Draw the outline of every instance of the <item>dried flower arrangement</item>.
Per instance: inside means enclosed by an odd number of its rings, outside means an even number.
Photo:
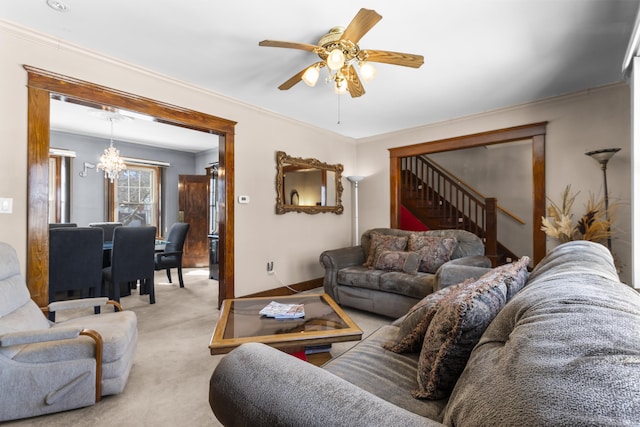
[[[617,203],[610,203],[606,209],[604,198],[597,200],[591,194],[585,207],[586,211],[574,224],[572,208],[578,193],[571,193],[571,188],[569,184],[562,193],[562,202],[561,207],[549,199],[548,216],[542,218],[542,230],[549,236],[558,240],[562,243],[574,240],[587,240],[595,242],[603,242],[613,235],[612,225],[615,220],[615,214],[617,207]]]

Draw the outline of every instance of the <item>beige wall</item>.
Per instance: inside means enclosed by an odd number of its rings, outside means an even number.
[[[0,214],[0,240],[16,246],[23,269],[26,260],[27,118],[26,64],[135,94],[236,121],[235,174],[236,179],[235,242],[236,294],[240,296],[280,286],[312,279],[324,275],[317,258],[322,250],[350,245],[352,221],[352,187],[345,178],[343,200],[345,211],[343,215],[327,214],[310,215],[293,213],[275,216],[275,152],[279,150],[296,157],[313,157],[328,163],[342,163],[345,168],[344,176],[361,175],[367,177],[359,185],[359,228],[361,232],[369,228],[389,225],[389,148],[549,120],[547,144],[547,194],[555,200],[567,183],[583,192],[575,206],[582,206],[589,192],[602,193],[602,175],[598,165],[583,153],[587,150],[614,146],[623,148],[611,161],[608,172],[610,195],[622,202],[617,224],[619,232],[612,247],[622,267],[621,279],[629,283],[631,267],[630,252],[630,103],[628,87],[622,83],[571,95],[361,140],[355,146],[353,140],[296,122],[189,85],[83,50],[68,46],[0,22],[0,94],[0,195],[14,199],[13,214]],[[276,275],[266,275],[266,264],[273,260]],[[237,204],[238,195],[250,195],[250,204]]]
[[[531,196],[533,189],[531,140],[481,147],[430,154],[429,158],[461,180],[465,184],[485,197],[494,197],[498,199],[498,205],[521,220],[524,224],[499,211],[497,219],[498,223],[498,241],[515,254],[519,256],[526,255],[533,259],[533,242],[531,238],[533,228],[533,200]],[[517,186],[512,184],[518,182]]]
[[[355,145],[353,140],[289,120],[251,106],[236,102],[202,89],[104,57],[98,54],[54,41],[0,21],[0,94],[0,196],[14,199],[13,214],[0,214],[0,241],[8,242],[17,249],[23,269],[26,262],[27,124],[27,75],[22,66],[26,64],[156,100],[236,121],[235,156],[236,197],[235,218],[235,246],[236,294],[240,296],[280,286],[279,277],[286,285],[323,276],[323,270],[318,261],[319,252],[330,247],[349,245],[351,237],[350,187],[345,179],[345,211],[343,215],[327,214],[312,215],[293,213],[275,216],[275,154],[279,149],[297,157],[312,157],[328,163],[343,163],[346,172],[355,170]],[[276,276],[266,274],[266,261],[274,261]],[[250,204],[237,204],[237,195],[250,195]],[[274,96],[284,96],[274,89]]]
[[[570,183],[573,189],[581,191],[574,207],[581,212],[590,191],[597,196],[603,196],[603,176],[599,165],[583,153],[598,148],[619,147],[623,149],[610,160],[607,173],[610,198],[621,202],[617,222],[617,235],[612,244],[612,249],[622,270],[620,274],[623,281],[630,284],[632,263],[630,257],[631,216],[630,211],[630,103],[629,86],[621,83],[542,101],[398,132],[359,140],[357,148],[358,174],[367,177],[360,183],[359,192],[360,201],[359,212],[361,230],[376,227],[384,227],[390,225],[389,198],[389,148],[402,146],[538,122],[548,121],[546,152],[546,177],[547,195],[557,203],[561,192]],[[548,241],[548,249],[555,245],[555,241]]]

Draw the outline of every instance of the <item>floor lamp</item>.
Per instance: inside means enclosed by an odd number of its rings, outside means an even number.
[[[607,178],[607,172],[606,174],[608,160],[609,161],[618,151],[622,150],[619,148],[607,148],[586,152],[585,154],[591,157],[597,161],[601,166],[603,172],[604,182],[604,191],[605,213],[607,221],[609,221],[609,213],[608,209],[609,205],[608,195]],[[611,238],[609,235],[607,241],[607,246],[610,251],[611,249]],[[607,229],[610,231],[610,228]]]
[[[354,244],[355,246],[359,245],[358,216],[358,183],[365,178],[362,176],[348,176],[347,178],[350,182],[354,184]]]

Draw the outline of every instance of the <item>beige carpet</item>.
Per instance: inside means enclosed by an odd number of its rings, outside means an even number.
[[[208,404],[208,384],[211,373],[222,356],[210,356],[208,347],[215,323],[219,315],[217,308],[217,282],[208,279],[207,269],[189,269],[184,271],[185,288],[179,288],[174,277],[174,284],[169,284],[164,272],[156,272],[156,304],[150,306],[147,296],[141,296],[136,292],[120,300],[124,308],[135,311],[138,317],[139,340],[135,361],[126,387],[123,394],[105,397],[96,405],[67,412],[4,423],[3,426],[45,426],[49,427],[90,426],[219,426]],[[367,335],[390,319],[355,310],[346,309],[348,313]],[[332,352],[334,356],[353,346],[355,342],[333,344]]]

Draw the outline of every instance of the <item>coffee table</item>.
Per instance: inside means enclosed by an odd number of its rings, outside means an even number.
[[[223,301],[220,316],[215,328],[209,347],[212,355],[226,353],[244,343],[253,342],[263,343],[288,352],[295,352],[310,346],[323,346],[331,343],[360,340],[363,332],[336,303],[326,294],[305,294],[276,297],[263,297],[228,299]],[[259,311],[272,301],[287,304],[304,304],[305,314],[304,318],[292,319],[275,319],[260,315]]]

